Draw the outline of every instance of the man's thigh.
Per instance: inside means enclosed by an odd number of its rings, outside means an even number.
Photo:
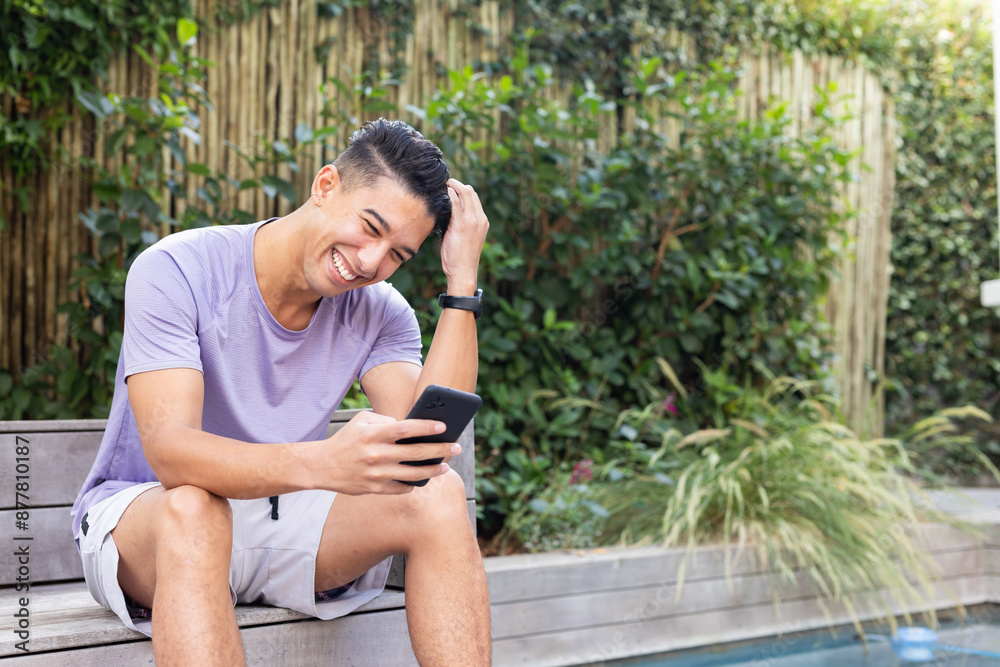
[[[322,535],[316,561],[316,590],[326,590],[349,583],[389,556],[406,554],[417,541],[426,536],[437,520],[446,524],[465,521],[464,531],[469,533],[464,484],[456,472],[451,471],[444,475],[432,478],[425,487],[416,487],[409,493],[398,495],[385,495],[373,494],[354,496],[338,494],[330,510]]]
[[[132,501],[119,520],[111,534],[118,552],[118,582],[124,593],[144,606],[151,608],[156,579],[155,572],[155,544],[154,521],[165,497],[165,491],[162,486],[155,486],[144,492]]]
[[[209,586],[209,581],[215,582],[215,573],[219,571],[228,588],[228,573],[232,541],[232,515],[228,501],[196,487],[184,486],[166,490],[161,486],[155,486],[141,494],[130,503],[111,533],[118,552],[118,581],[124,594],[145,607],[152,607],[158,572],[168,566],[167,574],[178,574],[168,567],[179,567],[183,572],[192,571],[194,577],[204,575],[207,579],[198,583]],[[200,568],[193,569],[186,566],[183,557],[176,554],[198,554],[197,562]]]

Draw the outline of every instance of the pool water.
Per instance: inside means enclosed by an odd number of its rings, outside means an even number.
[[[834,636],[827,630],[792,633],[780,638],[771,638],[757,642],[745,642],[729,647],[701,648],[619,663],[631,667],[712,667],[731,666],[762,667],[888,667],[912,665],[960,667],[1000,667],[1000,612],[995,609],[975,615],[963,626],[953,622],[945,623],[937,628],[938,645],[952,645],[995,653],[997,658],[938,649],[934,652],[932,660],[921,662],[908,662],[901,659],[888,642],[878,640],[874,631],[869,632],[869,641],[867,654],[853,629],[849,627],[838,628]]]

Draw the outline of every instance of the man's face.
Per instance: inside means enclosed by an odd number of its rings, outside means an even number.
[[[402,263],[412,258],[433,228],[434,221],[423,202],[390,179],[382,178],[367,187],[358,187],[348,193],[344,192],[340,180],[322,199],[316,210],[315,241],[307,252],[306,278],[312,290],[326,297],[337,295],[354,288],[386,280]]]

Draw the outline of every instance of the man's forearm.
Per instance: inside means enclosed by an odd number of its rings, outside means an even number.
[[[311,446],[316,447],[318,443],[294,443],[272,444],[249,443],[219,436],[196,429],[179,427],[167,429],[144,442],[146,457],[163,486],[167,489],[183,485],[193,485],[222,497],[238,499],[267,497],[312,488],[309,476],[312,469],[307,454]]]
[[[434,384],[470,392],[475,392],[478,373],[478,350],[477,323],[472,312],[451,308],[442,310],[436,330],[415,390],[414,400],[418,397],[425,387]],[[468,296],[474,294],[476,287],[475,282],[466,282],[459,286],[449,285],[448,293],[457,296]]]

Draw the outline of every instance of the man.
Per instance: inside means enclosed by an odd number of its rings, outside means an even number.
[[[240,664],[245,660],[232,604],[257,601],[330,619],[350,612],[383,590],[391,554],[406,554],[407,622],[414,652],[421,665],[485,665],[490,659],[489,602],[484,569],[467,515],[463,482],[446,462],[461,450],[457,444],[394,444],[397,439],[441,432],[440,422],[403,419],[425,386],[433,383],[473,392],[477,377],[476,286],[480,254],[489,225],[475,190],[452,179],[438,149],[405,123],[379,120],[357,131],[348,150],[316,174],[308,203],[285,217],[251,225],[193,230],[171,235],[141,254],[131,269],[126,288],[126,322],[111,414],[98,458],[74,506],[73,525],[91,594],[130,626],[151,635],[158,665]],[[433,229],[444,233],[440,255],[454,307],[443,309],[425,364],[420,363],[420,335],[412,309],[385,280],[417,250]],[[357,377],[375,412],[359,414],[334,436],[325,438],[327,422]],[[444,457],[439,466],[415,467],[400,462]],[[431,478],[424,488],[402,483]]]

